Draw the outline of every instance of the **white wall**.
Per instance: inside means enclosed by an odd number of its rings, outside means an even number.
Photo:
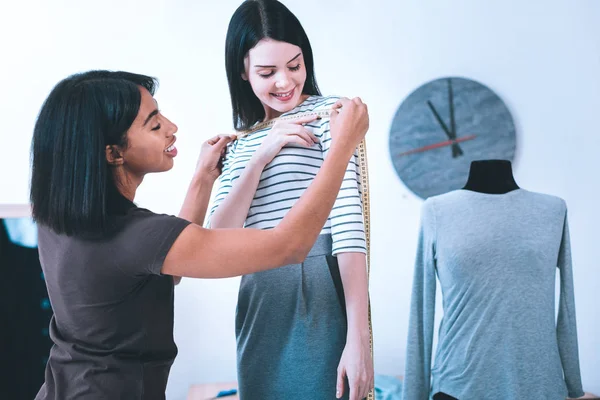
[[[593,0],[570,1],[460,0],[446,2],[397,1],[287,0],[287,4],[302,22],[313,44],[319,84],[326,94],[359,95],[370,105],[371,121],[369,144],[373,231],[371,291],[375,334],[375,365],[378,373],[402,374],[412,273],[421,201],[414,197],[396,177],[387,153],[388,133],[396,107],[416,86],[440,76],[459,75],[478,80],[496,91],[508,105],[517,124],[518,146],[515,174],[521,187],[564,197],[568,203],[573,250],[581,365],[585,389],[600,394],[600,323],[596,304],[600,278],[597,259],[599,178],[597,116],[600,100],[600,2]],[[122,69],[155,75],[162,81],[157,98],[164,113],[179,125],[179,155],[173,172],[147,178],[138,195],[139,204],[160,212],[177,213],[193,169],[201,142],[213,134],[228,132],[231,126],[223,53],[226,26],[239,1],[148,0],[144,2],[105,1],[95,6],[74,1],[1,2],[0,12],[5,18],[0,27],[0,122],[5,154],[0,159],[0,203],[27,202],[28,148],[35,116],[46,94],[58,80],[73,72],[95,68]],[[177,288],[175,333],[180,352],[172,370],[168,391],[169,399],[183,399],[190,383],[235,380],[235,344],[233,323],[238,279],[218,281],[185,281]]]

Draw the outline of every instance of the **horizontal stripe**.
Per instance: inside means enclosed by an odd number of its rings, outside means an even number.
[[[363,238],[348,238],[344,239],[340,239],[336,240],[336,243],[340,243],[342,242],[354,240],[355,241],[361,241],[365,242],[367,241]]]
[[[300,188],[295,188],[291,189],[283,190],[276,192],[271,193],[261,196],[256,196],[254,197],[254,201],[262,199],[279,194],[286,193],[288,193],[292,191],[306,190],[306,188],[302,187],[298,187]]]
[[[291,208],[289,207],[285,207],[283,208],[275,209],[267,211],[259,212],[253,214],[249,214],[247,217],[247,219],[249,219],[259,215],[262,215],[269,214],[281,211],[287,211]]]
[[[274,177],[293,174],[309,175],[313,177],[316,176],[316,173],[305,172],[301,171],[288,171],[284,172],[278,173],[262,179],[259,182],[259,184],[274,178]],[[260,185],[259,188],[257,189],[260,189]]]
[[[361,233],[365,233],[364,230],[345,230],[347,231],[336,232],[336,234],[341,235],[345,233],[350,233],[348,232],[356,233],[360,232]]]
[[[254,205],[250,207],[250,210],[255,209],[253,208],[263,207],[279,203],[286,201],[297,200],[301,197],[299,196],[295,197],[294,197],[277,200],[270,202],[267,203]],[[250,217],[250,216],[251,215],[247,216]]]
[[[348,205],[343,205],[337,206],[332,208],[332,211],[345,208],[352,207],[358,207],[360,211],[362,208],[360,204],[346,204]],[[362,215],[362,213],[359,213],[359,215]]]
[[[311,181],[315,178],[312,177],[311,178],[307,178],[299,180],[289,181],[283,181],[275,183],[262,187],[257,188],[257,192],[259,190],[263,190],[271,188],[271,187],[283,184],[285,184],[293,182],[304,182]]]
[[[320,168],[320,165],[309,164],[305,163],[285,162],[281,162],[283,163],[278,163],[264,169],[263,172],[269,171],[275,168],[285,166],[292,166],[290,165],[299,166],[303,166],[313,168]]]
[[[297,145],[285,145],[263,170],[253,199],[248,210],[245,226],[260,229],[270,229],[276,227],[292,207],[301,197],[317,174],[332,143],[329,118],[305,124],[306,128],[321,142],[309,148]],[[363,223],[357,158],[355,154],[348,162],[337,198],[327,221],[321,231],[332,235],[334,249],[351,249],[362,252],[365,236]],[[210,214],[212,215],[219,205],[231,191],[236,181],[241,177],[246,166],[268,135],[273,126],[269,126],[237,140],[228,147],[222,173],[219,179],[217,191]],[[300,113],[328,109],[339,99],[311,96],[302,104],[283,116],[293,116]],[[339,247],[341,242],[346,247]]]
[[[356,224],[362,226],[362,221],[346,221],[348,222],[332,223],[330,226],[332,229],[337,227],[339,226],[352,224]]]
[[[336,247],[334,246],[332,250],[333,253],[341,252],[344,253],[351,252],[353,251],[347,251],[352,249],[356,252],[366,253],[366,247],[358,246],[337,247]]]

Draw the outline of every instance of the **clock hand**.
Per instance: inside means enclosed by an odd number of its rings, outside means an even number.
[[[427,103],[438,123],[446,134],[450,140],[454,139],[451,132],[450,132],[448,128],[441,118],[437,111],[431,102],[431,101],[427,100]]]
[[[431,101],[427,100],[427,104],[434,115],[437,121],[444,131],[450,140],[455,140],[456,138],[454,134],[448,128],[441,118],[439,114],[431,102]],[[462,150],[460,148],[457,144],[452,144],[452,153],[453,159],[463,154]]]
[[[452,85],[450,77],[447,81],[448,83],[448,96],[449,100],[450,120],[450,132],[452,136],[451,140],[452,139],[456,139],[457,134],[456,133],[455,115],[454,110],[453,92]],[[456,144],[452,144],[452,151],[453,159],[463,154],[462,149]]]
[[[450,140],[429,145],[414,149],[399,154],[396,156],[404,156],[412,154],[419,153],[439,148],[454,145],[458,143],[464,142],[475,139],[477,135],[471,135],[467,136],[464,136],[460,138],[454,140]]]

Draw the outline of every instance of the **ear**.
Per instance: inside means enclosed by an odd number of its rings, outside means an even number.
[[[244,70],[241,74],[241,76],[244,81],[248,81],[249,80],[247,71],[249,70],[249,59],[248,54],[246,57],[245,55],[243,62],[244,66]]]
[[[112,166],[116,166],[123,165],[124,161],[124,160],[123,156],[119,147],[115,145],[107,145],[105,151],[107,163]]]

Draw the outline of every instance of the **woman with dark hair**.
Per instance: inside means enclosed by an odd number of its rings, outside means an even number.
[[[54,314],[50,326],[50,335],[54,343],[47,364],[45,381],[36,399],[164,399],[168,373],[177,351],[173,338],[173,277],[219,278],[257,272],[305,260],[327,218],[343,179],[345,168],[354,148],[369,127],[366,106],[356,101],[341,100],[344,110],[332,119],[333,142],[330,157],[305,194],[277,228],[272,230],[242,229],[211,230],[202,228],[212,186],[220,173],[220,162],[226,145],[233,138],[226,136],[215,137],[204,144],[179,217],[153,213],[134,204],[135,192],[147,173],[168,171],[177,153],[175,145],[177,127],[160,112],[153,97],[156,81],[149,77],[125,72],[92,71],[68,77],[56,85],[42,107],[33,134],[31,196],[33,215],[39,226],[39,254]]]
[[[366,268],[366,244],[356,154],[347,166],[342,186],[332,210],[305,262],[291,264],[283,268],[244,276],[240,285],[236,317],[238,379],[241,399],[300,399],[365,398],[373,385],[373,365],[370,350],[368,314],[368,286]],[[267,230],[279,227],[331,155],[331,125],[329,119],[302,115],[311,112],[338,109],[337,96],[322,97],[316,83],[312,50],[306,34],[297,18],[277,0],[247,0],[232,14],[226,38],[226,67],[233,111],[233,123],[237,131],[256,130],[253,134],[240,136],[228,149],[209,223],[212,228],[257,228]],[[257,123],[295,115],[299,118],[277,119],[271,127],[255,127]]]

